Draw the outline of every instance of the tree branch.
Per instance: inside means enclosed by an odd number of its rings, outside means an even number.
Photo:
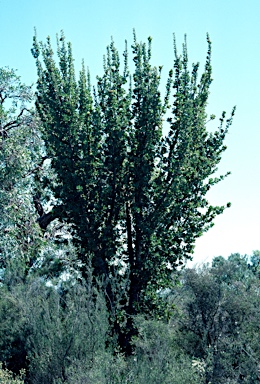
[[[35,208],[40,217],[37,220],[41,228],[41,229],[46,230],[47,226],[55,219],[58,217],[51,211],[47,213],[45,213],[42,205],[38,196],[34,196],[33,199],[33,203],[34,201]]]
[[[17,127],[21,125],[21,122],[19,122],[19,118],[23,116],[24,111],[31,112],[26,108],[22,108],[22,109],[16,119],[5,124],[1,130],[2,135],[3,134],[5,134],[11,129]]]

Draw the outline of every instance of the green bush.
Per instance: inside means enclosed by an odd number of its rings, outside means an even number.
[[[90,367],[87,362],[75,361],[67,371],[67,384],[85,384],[89,383],[94,384],[128,384],[126,383],[139,384],[200,384],[204,382],[204,367],[203,362],[196,361],[195,363],[177,347],[174,338],[174,333],[170,327],[162,322],[158,321],[151,321],[140,318],[136,321],[140,334],[135,338],[134,355],[129,357],[125,357],[119,353],[115,355],[106,352],[96,355]],[[62,382],[60,380],[57,384]]]
[[[12,372],[6,369],[4,369],[3,370],[2,365],[0,362],[0,383],[3,384],[24,384],[23,375],[24,374],[19,375],[15,377],[14,376]]]

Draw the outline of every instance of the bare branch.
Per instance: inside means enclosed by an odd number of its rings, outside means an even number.
[[[5,133],[11,129],[16,127],[20,126],[22,122],[19,122],[19,118],[23,116],[24,111],[31,112],[26,108],[24,106],[20,112],[16,119],[16,120],[11,121],[4,125],[1,131],[1,132],[5,132]]]

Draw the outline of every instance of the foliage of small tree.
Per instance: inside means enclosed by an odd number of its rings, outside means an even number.
[[[199,269],[187,269],[183,274],[183,284],[173,302],[181,311],[172,318],[172,323],[179,331],[179,343],[190,356],[205,362],[206,383],[224,384],[228,382],[253,384],[260,380],[258,357],[260,352],[258,340],[260,335],[259,323],[260,317],[259,306],[260,302],[259,293],[259,279],[252,269],[253,265],[248,257],[237,254],[233,254],[226,260],[222,257],[213,258],[212,266],[207,265]]]
[[[112,359],[113,355],[107,347],[108,321],[108,313],[103,292],[91,283],[91,270],[87,282],[76,282],[73,277],[56,285],[46,284],[46,280],[35,276],[26,277],[26,280],[7,289],[4,285],[0,286],[0,358],[6,368],[17,374],[23,368],[26,372],[26,381],[34,384],[51,384],[59,380],[65,384],[68,379],[68,372],[75,366],[84,362],[84,370],[97,370],[96,361],[103,359],[107,356]]]
[[[223,142],[234,113],[225,121],[225,112],[220,119],[220,127],[213,133],[208,133],[206,127],[207,118],[206,109],[211,81],[211,43],[208,36],[208,52],[204,71],[199,81],[199,64],[194,64],[190,74],[188,67],[187,43],[184,43],[182,55],[178,54],[175,44],[174,68],[169,73],[165,96],[161,98],[160,87],[161,67],[157,68],[151,65],[151,37],[147,44],[138,43],[135,34],[132,47],[134,66],[134,71],[131,78],[128,66],[128,51],[124,51],[124,67],[121,71],[119,55],[112,40],[108,48],[104,63],[104,74],[97,79],[97,86],[92,93],[89,78],[83,65],[77,82],[75,75],[71,44],[67,44],[63,34],[57,40],[57,64],[49,37],[46,44],[38,43],[35,35],[32,53],[36,61],[38,76],[36,98],[36,107],[42,123],[42,132],[46,145],[46,150],[57,176],[57,183],[52,188],[57,202],[51,214],[71,222],[76,229],[81,250],[79,257],[82,262],[82,273],[91,258],[95,276],[103,278],[106,284],[106,291],[112,308],[116,310],[115,328],[125,326],[120,344],[128,349],[133,327],[132,317],[136,314],[154,311],[158,306],[157,290],[169,287],[173,270],[186,258],[190,258],[196,239],[211,226],[215,216],[223,212],[224,207],[212,207],[205,198],[208,189],[224,178],[212,178],[225,148]],[[121,271],[127,278],[127,293],[120,303],[120,311],[117,310],[118,302],[110,285],[110,276]],[[168,135],[163,135],[163,121],[165,117],[168,124]],[[173,101],[170,96],[173,90]]]
[[[35,283],[28,294],[29,303],[28,308],[29,323],[31,327],[31,332],[27,343],[28,357],[30,362],[29,371],[30,382],[37,384],[51,383],[58,379],[67,382],[67,373],[70,367],[75,363],[84,360],[86,370],[90,370],[96,358],[105,353],[108,328],[108,315],[104,295],[92,286],[89,280],[87,284],[71,283],[63,283],[57,292],[54,288],[46,289],[45,285],[39,284],[38,287]],[[29,296],[33,295],[30,300]]]
[[[14,294],[4,286],[0,286],[1,297],[0,302],[0,361],[5,364],[5,368],[7,368],[16,374],[18,374],[21,369],[27,368],[27,360],[26,340],[28,333],[28,324],[26,320],[24,301],[19,299],[19,296]]]
[[[24,382],[22,376],[23,375],[14,378],[13,374],[12,372],[2,368],[1,363],[0,365],[0,380],[1,384],[24,384]]]
[[[0,224],[0,260],[1,268],[5,268],[8,263],[20,263],[21,269],[23,264],[24,271],[30,268],[38,254],[39,244],[40,239],[38,226],[35,221],[35,212],[32,203],[32,198],[34,182],[32,175],[32,171],[36,168],[40,156],[42,141],[39,136],[39,132],[37,128],[37,122],[32,110],[32,105],[33,95],[31,87],[24,85],[15,71],[8,68],[1,68],[0,71],[0,215],[1,219]],[[20,275],[22,278],[23,271]]]

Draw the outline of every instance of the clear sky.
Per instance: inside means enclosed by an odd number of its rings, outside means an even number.
[[[153,59],[154,65],[164,65],[165,77],[173,62],[172,34],[175,33],[180,51],[184,34],[187,34],[190,63],[199,61],[204,66],[207,48],[206,33],[209,32],[213,45],[213,81],[207,112],[219,116],[223,110],[230,112],[233,106],[238,106],[235,118],[226,142],[228,146],[219,168],[221,172],[231,171],[233,174],[213,188],[208,197],[213,204],[221,205],[231,201],[232,206],[215,220],[215,226],[197,241],[193,262],[211,261],[212,257],[220,255],[227,256],[231,253],[236,252],[251,254],[252,250],[260,249],[260,99],[260,64],[260,0],[131,0],[37,0],[0,0],[0,67],[8,66],[17,70],[23,81],[28,84],[36,81],[36,73],[35,64],[30,52],[35,26],[40,40],[45,40],[49,34],[54,44],[58,32],[63,29],[68,40],[72,42],[76,68],[79,68],[83,57],[90,70],[93,85],[95,81],[95,76],[102,73],[102,62],[106,47],[112,35],[120,52],[123,51],[125,38],[131,44],[133,27],[139,40],[144,40],[149,36],[153,36]],[[218,122],[211,122],[211,129],[217,128]]]

